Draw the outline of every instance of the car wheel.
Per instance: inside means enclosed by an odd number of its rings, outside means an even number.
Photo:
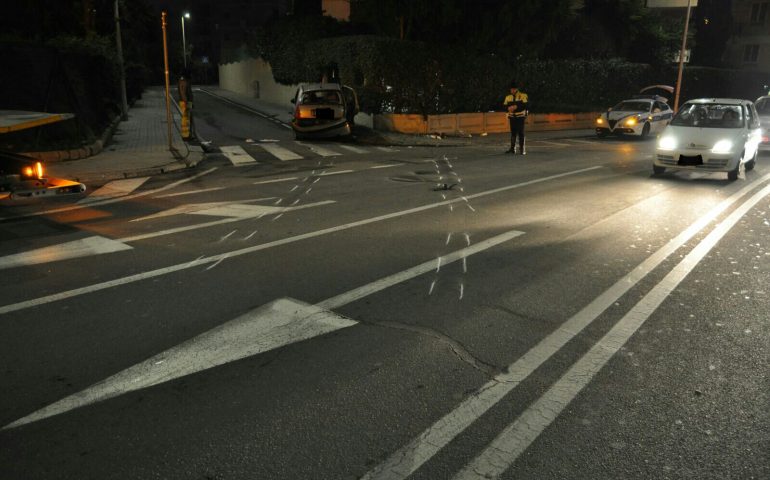
[[[596,134],[598,138],[605,138],[607,136],[607,132],[605,131],[598,131]]]
[[[728,172],[727,177],[728,175],[728,180],[733,181],[737,180],[739,176],[740,168],[740,161],[734,170]]]
[[[659,166],[657,165],[653,165],[653,173],[657,175],[665,173],[666,169],[666,167]]]
[[[650,132],[650,128],[651,128],[649,123],[645,123],[645,124],[641,133],[641,138],[647,138]]]
[[[745,171],[749,171],[753,170],[756,165],[757,155],[758,157],[758,152],[755,152],[755,154],[753,158],[745,164]]]

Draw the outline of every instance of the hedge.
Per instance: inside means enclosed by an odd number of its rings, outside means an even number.
[[[511,79],[517,79],[529,95],[531,110],[535,112],[572,112],[602,110],[638,92],[644,86],[656,84],[674,85],[676,81],[676,65],[656,69],[649,65],[632,63],[619,59],[600,60],[578,59],[530,61],[511,66],[492,55],[483,55],[461,48],[452,48],[390,38],[360,35],[312,40],[302,48],[295,48],[290,62],[282,63],[281,56],[272,58],[274,70],[282,73],[275,78],[284,83],[298,83],[319,80],[322,73],[336,67],[343,83],[353,86],[358,91],[363,111],[370,113],[384,112],[434,114],[499,110]],[[699,67],[685,67],[681,100],[705,96],[721,96],[753,99],[763,93],[763,84],[769,83],[764,73]]]

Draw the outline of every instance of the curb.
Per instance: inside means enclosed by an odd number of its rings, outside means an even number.
[[[32,152],[25,152],[21,155],[33,156],[47,163],[76,160],[87,158],[101,153],[113,135],[117,127],[121,121],[121,117],[119,113],[104,131],[99,139],[96,140],[89,145],[76,149],[52,151]]]

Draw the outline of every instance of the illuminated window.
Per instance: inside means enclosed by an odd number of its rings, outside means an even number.
[[[753,63],[757,62],[759,50],[759,45],[755,44],[750,45],[745,45],[744,50],[743,61]]]

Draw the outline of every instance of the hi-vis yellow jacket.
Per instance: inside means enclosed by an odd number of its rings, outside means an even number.
[[[503,106],[507,109],[507,107],[514,104],[517,105],[517,109],[513,113],[509,112],[507,114],[508,117],[526,117],[528,114],[528,95],[524,93],[519,90],[514,94],[510,94],[505,97]]]

